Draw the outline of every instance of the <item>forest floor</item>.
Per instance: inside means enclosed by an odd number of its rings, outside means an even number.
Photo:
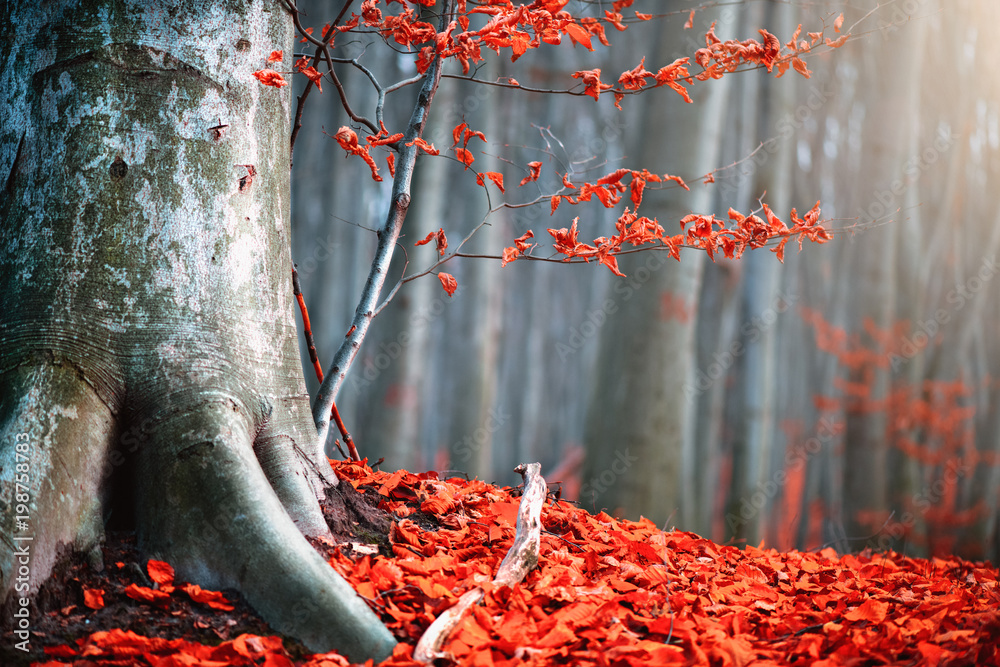
[[[438,480],[436,473],[380,472],[358,463],[337,462],[337,473],[377,506],[395,515],[389,533],[374,544],[315,545],[377,612],[402,643],[384,665],[413,665],[412,648],[427,626],[471,587],[485,587],[486,597],[455,629],[442,649],[461,665],[625,665],[674,664],[761,667],[768,665],[1000,665],[1000,577],[995,566],[953,558],[916,559],[893,553],[838,554],[829,548],[815,553],[721,546],[691,533],[661,530],[647,520],[633,522],[588,512],[552,498],[542,510],[543,531],[539,566],[516,589],[489,587],[494,571],[513,540],[519,490],[460,479]],[[102,572],[80,557],[64,562],[39,597],[32,624],[31,654],[16,650],[14,634],[3,632],[0,664],[176,667],[238,665],[333,667],[350,664],[338,654],[312,655],[296,641],[274,634],[234,592],[215,593],[175,581],[169,565],[142,559],[130,535],[112,532],[103,546]]]

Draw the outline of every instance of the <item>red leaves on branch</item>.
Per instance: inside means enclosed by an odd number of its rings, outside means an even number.
[[[335,28],[337,32],[352,31],[362,25],[415,54],[417,70],[422,74],[436,58],[459,60],[466,75],[473,64],[483,62],[483,47],[499,53],[508,48],[513,62],[528,50],[561,43],[562,36],[568,36],[571,42],[592,50],[594,36],[605,46],[610,46],[605,29],[607,23],[622,31],[628,28],[621,10],[631,5],[616,3],[600,18],[589,16],[576,17],[564,9],[568,3],[561,0],[541,0],[517,5],[507,0],[494,0],[470,7],[463,0],[457,6],[457,18],[440,33],[431,23],[421,20],[414,8],[398,0],[388,0],[387,5],[398,3],[402,7],[395,13],[386,14],[378,6],[380,0],[363,0],[359,15],[352,13],[350,19]],[[602,82],[600,69],[577,71],[571,75],[583,83],[583,93],[598,100],[602,92],[613,91],[617,106],[626,93],[636,92],[648,86],[668,86],[690,102],[686,86],[747,67],[765,67],[769,72],[777,68],[779,77],[791,67],[806,77],[811,75],[802,56],[820,42],[833,49],[843,45],[851,35],[824,40],[822,31],[808,33],[812,41],[799,40],[801,25],[790,41],[783,46],[776,36],[760,29],[761,40],[722,40],[716,35],[714,22],[705,35],[706,46],[695,53],[693,59],[704,71],[693,75],[688,70],[692,58],[680,58],[654,73],[644,68],[644,60],[634,69],[620,74],[617,86]],[[254,73],[265,85],[280,86],[287,84],[278,72],[262,70]],[[489,17],[488,22],[477,30],[470,30],[470,15],[481,14]],[[298,68],[319,85],[321,75],[312,68],[304,66]],[[834,32],[839,33],[843,23],[842,13],[833,23]],[[684,28],[693,27],[694,13],[692,9]],[[433,7],[435,0],[420,0],[415,3]],[[653,16],[635,13],[636,20],[648,20]],[[323,35],[330,33],[330,26],[324,26]]]
[[[790,215],[793,224],[790,228],[776,216],[766,204],[762,205],[763,219],[755,215],[745,216],[730,208],[728,221],[720,220],[713,215],[689,214],[680,220],[682,234],[668,237],[656,219],[650,219],[626,208],[616,223],[616,234],[610,237],[598,237],[589,244],[578,241],[578,218],[570,229],[548,230],[554,239],[553,247],[556,252],[565,256],[564,260],[581,259],[588,262],[593,259],[606,266],[617,275],[621,275],[615,257],[623,251],[623,243],[633,247],[647,246],[660,247],[679,260],[679,247],[702,248],[714,261],[715,253],[720,252],[727,258],[736,259],[748,248],[762,247],[770,242],[776,242],[773,250],[782,262],[786,243],[797,236],[800,250],[804,239],[823,244],[833,237],[820,223],[820,208],[818,203],[800,219],[793,208]],[[564,200],[574,205],[597,199],[604,207],[611,208],[620,202],[627,191],[637,212],[641,204],[648,183],[674,182],[685,189],[689,189],[682,178],[668,174],[661,175],[622,168],[603,176],[594,183],[575,184],[564,174],[563,185],[575,193],[552,196],[552,212]],[[516,245],[503,250],[502,265],[522,257],[527,250]]]
[[[656,76],[644,68],[645,58],[643,57],[639,64],[632,70],[623,73],[619,78],[618,83],[626,90],[637,90],[642,88],[647,84],[646,79]]]
[[[902,539],[908,544],[925,545],[931,555],[941,556],[961,550],[973,554],[982,549],[981,543],[960,538],[967,527],[982,519],[988,510],[983,502],[969,503],[966,498],[968,480],[1000,465],[1000,455],[968,446],[977,439],[978,414],[975,395],[990,386],[991,380],[986,379],[979,386],[960,377],[950,380],[927,380],[912,384],[902,373],[886,389],[881,386],[883,373],[899,370],[900,366],[920,355],[933,355],[943,340],[938,320],[931,319],[915,324],[904,320],[882,327],[866,319],[862,330],[850,332],[827,321],[819,311],[803,307],[799,309],[803,321],[813,329],[817,348],[835,357],[844,372],[833,378],[834,393],[812,397],[816,408],[825,413],[856,415],[878,415],[885,423],[883,437],[888,445],[920,467],[935,492],[932,507],[922,496],[903,499],[903,512],[922,517],[920,522],[901,520],[880,508],[863,511],[854,517],[858,522]]]

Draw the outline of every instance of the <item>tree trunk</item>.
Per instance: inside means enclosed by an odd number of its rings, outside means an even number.
[[[620,261],[621,269],[628,277],[614,283],[603,306],[607,317],[600,329],[600,348],[584,441],[587,454],[580,500],[585,509],[626,509],[630,516],[642,515],[660,524],[672,517],[680,504],[679,485],[684,443],[692,441],[696,389],[694,385],[695,321],[703,255],[685,251],[680,265],[663,253],[631,254]],[[630,162],[660,173],[703,175],[716,167],[728,79],[692,87],[693,104],[687,105],[675,96],[666,98],[658,109],[647,103],[644,117],[637,125],[635,156]],[[656,216],[668,231],[686,212],[708,210],[711,192],[699,184],[692,184],[693,194],[674,188],[647,191],[639,215]],[[687,36],[676,21],[661,28],[657,52],[651,62],[671,62],[674,50]],[[711,9],[700,20],[713,21]],[[679,3],[664,3],[664,8],[676,9]],[[722,33],[732,26],[722,25]]]
[[[85,551],[99,543],[107,515],[132,512],[142,550],[174,565],[180,578],[215,588],[237,588],[275,629],[294,635],[315,651],[337,649],[357,660],[386,657],[395,641],[365,604],[310,546],[304,536],[330,535],[319,502],[338,482],[319,449],[298,355],[290,280],[288,146],[290,92],[261,86],[250,74],[281,48],[291,62],[291,17],[275,3],[251,0],[236,15],[230,3],[203,3],[187,14],[168,2],[140,3],[55,2],[10,5],[1,87],[0,174],[5,180],[0,245],[0,335],[0,476],[4,538],[0,555],[3,597],[36,591],[50,573],[61,544]],[[20,587],[17,553],[26,546],[30,552],[29,589]]]

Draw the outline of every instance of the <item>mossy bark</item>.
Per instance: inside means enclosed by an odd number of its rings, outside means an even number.
[[[279,3],[262,0],[184,3],[154,1],[33,3],[5,10],[6,50],[0,78],[0,216],[0,519],[4,526],[0,555],[3,597],[35,591],[48,574],[61,543],[87,550],[99,541],[108,512],[133,513],[141,545],[148,554],[172,562],[181,577],[207,586],[238,588],[269,622],[317,650],[339,649],[355,659],[386,656],[395,641],[370,610],[309,546],[304,536],[329,535],[318,501],[337,480],[321,453],[298,358],[289,257],[289,90],[261,86],[252,76],[273,50],[283,50],[290,70],[292,39],[291,19]],[[18,550],[28,543],[31,551],[28,591],[18,588]],[[113,496],[109,482],[126,476],[135,485],[128,494]],[[134,506],[122,507],[121,498],[134,498]]]

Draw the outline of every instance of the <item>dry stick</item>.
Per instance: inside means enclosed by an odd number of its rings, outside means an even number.
[[[323,381],[323,372],[320,364],[315,346],[309,317],[306,305],[301,291],[300,284],[296,268],[293,267],[292,271],[293,293],[297,300],[303,320],[304,336],[310,359],[319,382]]]
[[[325,442],[329,428],[329,416],[335,398],[370,326],[410,201],[411,183],[418,150],[414,140],[420,137],[426,124],[429,109],[440,81],[443,59],[439,54],[428,69],[402,140],[399,145],[399,160],[392,188],[391,204],[383,227],[377,232],[378,244],[362,294],[349,330],[329,367],[313,409],[313,417],[321,444]],[[440,32],[446,30],[454,10],[454,0],[447,0],[441,18]]]
[[[519,505],[514,543],[502,561],[493,582],[494,587],[512,587],[522,581],[526,574],[538,564],[541,525],[540,512],[547,494],[547,486],[540,473],[540,463],[520,464],[514,471],[522,475],[524,482],[524,491]],[[484,596],[484,589],[477,587],[466,592],[455,605],[444,612],[427,628],[414,649],[413,659],[428,665],[438,658],[451,658],[440,650],[452,631],[462,619],[467,609],[481,601]]]
[[[293,266],[292,275],[293,291],[298,303],[303,321],[304,336],[311,361],[313,365],[318,381],[322,384],[324,377],[323,371],[320,364],[315,346],[307,309],[300,287],[297,271]],[[332,403],[331,415],[341,433],[345,443],[348,448],[348,452],[352,460],[359,461],[360,457],[355,445],[343,422],[335,403]]]

